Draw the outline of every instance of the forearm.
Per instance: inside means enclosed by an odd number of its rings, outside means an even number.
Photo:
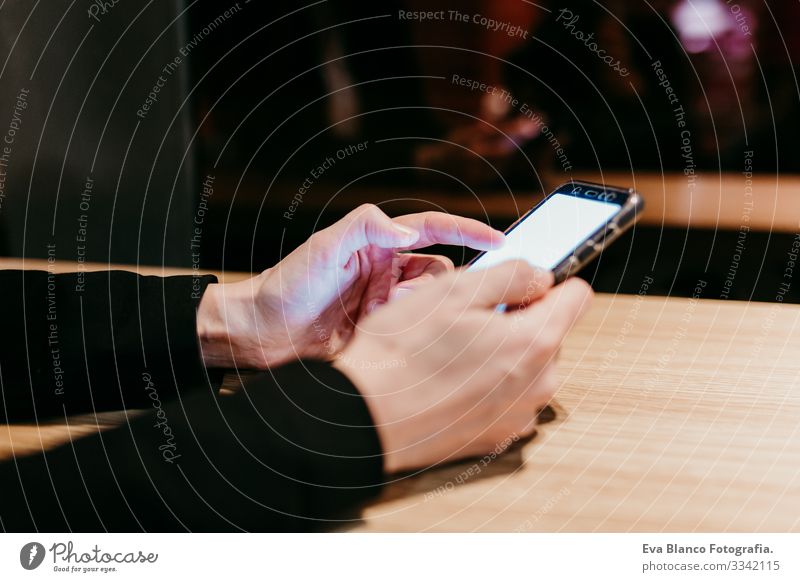
[[[300,362],[254,378],[235,396],[219,398],[209,390],[165,406],[160,416],[152,413],[115,430],[82,439],[51,452],[0,465],[0,479],[4,492],[0,499],[0,519],[6,531],[160,531],[315,530],[335,525],[345,512],[378,492],[382,479],[381,448],[366,405],[350,381],[327,365],[316,362]]]
[[[0,340],[0,372],[2,376],[3,416],[6,421],[25,420],[102,410],[149,406],[154,397],[163,401],[210,383],[200,358],[196,332],[196,308],[203,291],[214,278],[172,277],[146,277],[119,271],[59,275],[38,271],[0,271],[0,319],[4,328]]]

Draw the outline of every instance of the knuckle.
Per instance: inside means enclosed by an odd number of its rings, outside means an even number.
[[[522,305],[530,304],[535,298],[541,295],[546,288],[550,286],[547,279],[547,275],[539,269],[524,261],[514,263],[514,270],[511,276],[511,280],[513,285],[518,288],[523,295]]]
[[[528,392],[526,400],[526,406],[529,411],[534,411],[544,406],[552,399],[555,394],[556,388],[555,382],[549,379],[542,379],[534,384]]]
[[[426,211],[419,213],[419,214],[426,229],[436,224],[442,224],[446,221],[449,228],[457,229],[457,221],[452,215],[446,212],[432,211]]]
[[[515,440],[514,437],[524,436],[535,423],[535,410],[522,403],[513,409],[508,411],[500,421],[496,423],[496,428],[493,435],[493,444],[502,443],[508,445]]]
[[[357,214],[370,213],[379,210],[377,206],[373,203],[363,203],[356,208],[354,212],[359,213]]]
[[[492,454],[494,457],[503,454],[509,446],[515,440],[513,435],[519,435],[525,424],[523,420],[509,415],[500,421],[494,423],[491,429],[486,431],[481,447],[486,454]]]
[[[591,286],[587,281],[578,277],[572,279],[574,285],[581,287],[585,291],[588,293],[594,294],[593,293]]]
[[[448,257],[444,256],[439,256],[439,260],[446,270],[450,272],[455,270],[455,265],[453,261]]]
[[[518,437],[523,439],[531,436],[536,433],[536,425],[535,420],[527,423],[522,427],[517,432]]]
[[[526,414],[519,419],[515,424],[514,429],[511,434],[521,438],[525,438],[532,435],[536,430],[536,418],[535,413],[526,410]]]
[[[552,272],[534,267],[532,277],[529,282],[530,289],[537,294],[541,294],[553,285],[554,279]]]
[[[544,402],[545,403],[549,402],[555,395],[559,387],[559,382],[555,372],[546,374],[541,383],[541,391]]]
[[[546,358],[553,356],[558,350],[561,344],[562,339],[559,334],[551,330],[545,330],[541,331],[535,340],[535,347],[538,354]]]
[[[364,203],[357,208],[359,215],[369,219],[381,218],[386,216],[382,210],[376,205],[372,203]]]
[[[570,280],[570,284],[576,289],[581,291],[583,295],[583,302],[591,301],[594,296],[594,292],[591,286],[588,282],[583,279],[575,277]]]
[[[324,256],[334,256],[338,249],[338,239],[328,229],[324,229],[315,232],[309,237],[308,241],[315,253]]]
[[[380,218],[385,215],[378,206],[372,203],[365,203],[360,205],[350,212],[350,213],[342,220],[353,227],[361,227],[365,224]]]
[[[449,277],[444,277],[439,279],[441,285],[446,287],[448,296],[452,298],[464,298],[470,293],[474,293],[477,287],[480,283],[481,279],[473,276],[481,273],[471,273],[460,269]]]
[[[526,284],[534,275],[534,268],[526,261],[520,259],[508,260],[497,267],[496,276],[499,276],[513,284]]]
[[[557,372],[557,365],[551,364],[541,373],[540,377],[536,383],[535,392],[537,392],[541,400],[540,404],[546,404],[555,394],[560,384]]]
[[[510,266],[514,269],[514,275],[516,279],[523,280],[527,285],[527,283],[536,279],[537,278],[538,270],[525,260],[520,259],[510,262]]]

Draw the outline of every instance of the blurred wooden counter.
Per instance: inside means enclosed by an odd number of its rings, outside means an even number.
[[[346,528],[361,531],[800,531],[800,307],[673,298],[599,295],[591,312],[571,334],[561,354],[563,385],[558,395],[557,419],[540,427],[537,437],[482,465],[474,460],[401,479],[387,488],[382,498],[365,509],[362,522]],[[68,424],[0,426],[0,459],[42,449],[119,422],[119,412],[99,419],[75,418]],[[0,268],[19,268],[22,261],[0,261]],[[24,261],[25,268],[44,268],[46,261]],[[172,274],[176,270],[142,269],[151,274]],[[231,272],[228,281],[246,276]],[[57,270],[70,270],[70,265],[59,264]]]
[[[641,224],[649,227],[704,228],[738,231],[744,225],[756,231],[796,233],[800,229],[800,175],[760,174],[751,177],[735,173],[700,173],[690,180],[681,173],[625,172],[616,171],[599,174],[576,172],[575,178],[638,189],[646,203]],[[345,190],[339,185],[319,184],[312,195],[305,196],[300,209],[315,215],[326,212],[342,215],[362,202],[378,203],[397,213],[440,210],[486,220],[510,223],[527,211],[544,194],[533,184],[529,190],[482,190],[471,194],[426,188],[349,185]],[[282,183],[265,195],[261,183],[244,181],[236,198],[258,195],[258,205],[264,196],[264,206],[280,215],[285,210],[298,184]],[[565,180],[561,177],[544,176],[544,189],[549,191]],[[232,197],[239,181],[228,179],[224,190]],[[221,197],[216,203],[227,204]]]

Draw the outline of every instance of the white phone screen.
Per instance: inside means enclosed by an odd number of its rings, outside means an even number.
[[[506,235],[506,242],[502,248],[487,252],[481,256],[470,266],[468,270],[478,270],[490,267],[511,259],[523,259],[536,266],[552,270],[575,250],[583,241],[608,222],[620,209],[620,205],[611,203],[557,193],[552,195],[538,208]]]

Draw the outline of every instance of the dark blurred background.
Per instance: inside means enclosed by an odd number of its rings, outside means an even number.
[[[712,212],[728,200],[741,207],[753,182],[800,173],[797,64],[800,60],[800,41],[791,26],[800,21],[800,3],[795,1],[655,0],[547,2],[495,1],[281,2],[51,2],[46,10],[18,0],[0,4],[0,132],[13,116],[20,88],[31,89],[22,127],[14,144],[0,212],[6,256],[46,256],[48,244],[56,244],[59,259],[75,260],[77,223],[88,218],[88,260],[191,266],[194,259],[207,269],[260,270],[270,266],[307,237],[362,202],[379,203],[389,214],[434,209],[467,214],[504,228],[554,185],[571,178],[615,178],[644,187],[672,178],[665,193]],[[584,273],[600,291],[637,292],[644,277],[654,274],[656,292],[691,296],[699,278],[709,282],[705,297],[774,300],[794,234],[791,228],[714,222],[713,216],[697,225],[651,216]],[[696,176],[730,176],[720,202],[705,206]],[[83,211],[87,178],[92,177],[91,209]],[[459,249],[444,249],[459,263],[470,256]],[[799,300],[800,292],[791,289],[786,299]],[[788,187],[780,197],[800,197]]]

